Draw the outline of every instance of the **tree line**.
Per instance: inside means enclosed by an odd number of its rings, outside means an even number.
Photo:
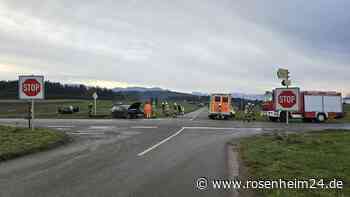
[[[99,99],[107,100],[124,101],[144,101],[152,98],[156,98],[160,100],[177,100],[198,101],[202,102],[208,100],[208,97],[200,97],[190,94],[175,92],[167,90],[161,90],[141,92],[136,91],[122,92],[115,92],[111,89],[96,87],[87,86],[80,84],[64,84],[57,82],[45,81],[45,99],[91,99],[94,92],[97,92]],[[0,81],[0,99],[18,99],[18,80],[14,80],[12,81]]]
[[[48,99],[91,99],[92,94],[96,91],[100,99],[113,99],[114,94],[112,90],[106,88],[94,87],[89,87],[81,84],[77,85],[73,85],[63,84],[56,82],[45,81],[45,98]],[[0,99],[18,99],[18,79],[13,81],[0,81]]]

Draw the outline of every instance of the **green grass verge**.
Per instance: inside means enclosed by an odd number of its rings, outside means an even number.
[[[86,100],[46,100],[42,101],[37,101],[35,104],[35,118],[47,118],[70,119],[85,119],[90,118],[88,112],[88,104],[93,101]],[[0,118],[25,118],[28,114],[28,103],[18,100],[10,100],[8,101],[0,101]],[[113,103],[111,100],[97,100],[97,116],[91,117],[94,118],[105,119],[112,118],[111,111]],[[67,107],[71,105],[73,106],[77,106],[81,109],[78,113],[70,114],[57,114],[57,107]],[[194,111],[199,108],[197,105],[185,102],[177,102],[185,107],[185,113],[188,113]],[[164,114],[160,113],[161,109],[159,105],[158,110],[157,117],[164,117]],[[172,106],[173,102],[170,102],[171,113],[173,113]],[[123,102],[130,104],[134,102]]]
[[[350,182],[350,159],[349,155],[350,149],[350,131],[345,131],[328,130],[321,132],[315,132],[299,134],[279,135],[280,134],[267,135],[242,139],[239,146],[240,154],[248,178],[256,180],[276,180],[281,179],[286,180],[307,180],[311,178],[322,179],[329,181],[334,179],[341,180],[345,183],[343,190],[259,190],[257,196],[280,197],[291,197],[300,196],[304,197],[343,196],[350,196],[350,187],[348,187]]]
[[[64,143],[68,141],[68,137],[65,134],[47,129],[42,129],[38,128],[33,131],[30,129],[24,128],[20,128],[5,126],[0,126],[0,161],[8,160],[9,159],[23,155],[40,151],[52,148],[56,146]]]
[[[43,101],[37,101],[35,104],[35,114],[36,118],[88,118],[88,104],[93,101],[85,100],[45,100]],[[28,114],[28,103],[23,101],[15,100],[11,100],[13,101],[0,102],[0,118],[25,118]],[[112,100],[97,100],[97,115],[100,117],[111,118],[110,110],[112,106]],[[72,114],[57,114],[57,107],[66,107],[71,105],[80,107],[80,112]]]

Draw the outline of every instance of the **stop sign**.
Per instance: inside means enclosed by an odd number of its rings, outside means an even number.
[[[287,108],[292,108],[297,102],[297,98],[293,91],[284,91],[280,93],[278,97],[278,102],[282,107]]]
[[[19,93],[19,98],[22,99],[44,99],[44,83],[44,77],[42,76],[36,76],[31,75],[27,76],[19,76],[19,89],[18,87]]]
[[[300,89],[298,88],[277,88],[274,90],[275,100],[274,98],[275,104],[275,110],[279,110],[286,111],[284,110],[291,111],[296,111],[300,110]]]
[[[24,81],[22,85],[22,90],[25,95],[30,96],[36,96],[40,93],[41,89],[41,84],[35,79],[28,79]]]

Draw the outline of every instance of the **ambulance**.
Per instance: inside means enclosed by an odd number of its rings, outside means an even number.
[[[213,94],[210,96],[209,111],[209,115],[208,115],[210,119],[227,119],[234,118],[235,114],[232,104],[232,98],[230,94]]]

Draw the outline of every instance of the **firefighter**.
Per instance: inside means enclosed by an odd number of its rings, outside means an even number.
[[[178,114],[181,115],[182,115],[182,106],[179,104],[177,107]]]
[[[166,117],[170,116],[170,107],[167,101],[165,103],[165,108],[164,112]]]
[[[147,101],[144,106],[144,115],[146,119],[150,119],[152,114],[152,106],[150,102],[148,101]]]
[[[155,118],[156,118],[157,114],[157,100],[156,99],[152,99],[152,103],[151,101],[152,107],[152,117]]]
[[[74,108],[71,104],[69,107],[69,111],[73,113],[74,112]]]
[[[245,107],[245,114],[244,121],[250,122],[251,121],[255,119],[254,117],[255,111],[254,107],[255,108],[254,104],[250,103],[248,103]]]
[[[249,103],[245,105],[244,108],[244,119],[242,120],[249,122],[250,122],[249,115],[249,113],[250,103]]]
[[[177,112],[178,110],[178,106],[176,102],[174,102],[173,107],[173,115],[175,118],[178,114]]]
[[[93,109],[93,104],[90,102],[88,105],[88,109],[89,117],[93,116],[92,115]]]
[[[251,112],[250,110],[251,116],[251,118],[254,122],[256,119],[256,115],[255,104],[252,104],[251,107]]]
[[[161,104],[162,111],[163,115],[165,112],[165,104],[164,100]]]

